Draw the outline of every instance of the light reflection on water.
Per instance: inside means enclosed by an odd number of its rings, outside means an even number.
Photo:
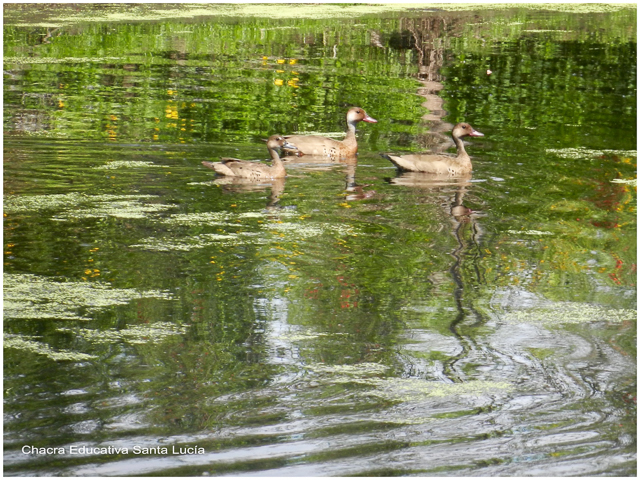
[[[314,32],[286,55],[271,57],[248,41],[237,54],[204,53],[196,47],[198,27],[174,31],[169,52],[159,46],[152,64],[125,62],[114,49],[110,63],[61,62],[56,55],[90,59],[81,42],[102,39],[101,26],[51,39],[46,51],[26,65],[11,63],[5,106],[5,222],[5,474],[18,476],[237,475],[267,476],[432,475],[635,475],[635,189],[626,181],[635,176],[635,141],[611,135],[636,116],[619,96],[636,94],[608,65],[624,55],[625,42],[547,38],[505,41],[500,48],[458,44],[465,21],[454,21],[449,37],[430,38],[443,22],[437,18],[388,20],[344,34],[339,50],[317,42],[318,33],[337,22],[286,25],[270,44],[283,51],[310,28]],[[199,162],[229,155],[250,159],[267,158],[260,136],[297,131],[342,131],[345,103],[363,104],[380,123],[359,128],[359,160],[336,165],[308,158],[289,160],[286,180],[257,185],[214,178]],[[466,119],[487,135],[468,146],[474,161],[474,175],[453,179],[397,173],[379,152],[438,149],[452,122]],[[564,104],[546,103],[548,117],[539,115],[538,105],[549,101],[533,82],[519,82],[518,57],[529,61],[527,75],[542,74],[550,90],[565,76],[607,61],[599,72],[616,87],[577,84],[574,119]],[[203,455],[23,455],[22,446],[162,448],[203,447]],[[217,23],[222,43],[235,44],[236,34],[255,35],[261,25]],[[574,127],[592,104],[602,115],[609,100],[615,105],[597,127],[586,121],[579,136]],[[171,29],[185,26],[170,22],[142,27],[135,34],[148,41],[160,26]],[[126,43],[130,26],[116,23],[114,37],[135,53],[138,42]],[[528,18],[531,27],[565,18],[542,15]],[[521,92],[519,118],[511,116],[513,90]],[[591,58],[590,47],[607,48],[611,59]],[[486,68],[491,61],[492,78],[472,76]]]

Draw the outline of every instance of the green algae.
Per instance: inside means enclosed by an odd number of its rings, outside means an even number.
[[[168,166],[155,164],[150,161],[126,161],[113,161],[108,163],[104,165],[93,167],[95,169],[101,169],[108,170],[112,169],[133,168],[151,167],[160,168],[168,168]]]
[[[146,218],[152,213],[162,212],[175,207],[171,205],[142,203],[135,201],[112,201],[108,202],[102,202],[95,207],[72,210],[53,216],[52,219],[58,221],[68,221],[77,219],[96,218],[112,217],[132,219],[139,219]]]
[[[412,378],[392,378],[390,379],[369,379],[368,383],[377,387],[376,389],[368,393],[388,400],[403,401],[417,401],[428,397],[467,396],[489,395],[497,393],[508,393],[515,387],[510,383],[506,382],[478,381],[474,380],[461,383],[449,383],[430,381]]]
[[[78,63],[84,64],[92,62],[97,63],[108,61],[121,61],[124,59],[120,57],[71,57],[71,56],[62,58],[46,57],[40,57],[32,56],[28,57],[12,56],[14,57],[7,56],[2,58],[5,64],[23,65],[32,64],[55,64]]]
[[[540,308],[536,308],[517,310],[503,313],[499,315],[500,320],[507,323],[525,323],[546,325],[583,324],[593,322],[598,322],[619,323],[629,321],[635,321],[637,318],[637,311],[630,309],[616,309],[583,303],[571,302],[555,302],[552,306]]]
[[[41,7],[26,13],[10,11],[5,11],[5,23],[9,25],[39,27],[56,27],[91,22],[109,22],[156,21],[167,19],[205,17],[247,18],[298,19],[347,19],[391,13],[401,14],[418,13],[428,11],[445,11],[456,12],[512,9],[577,13],[604,13],[636,8],[635,4],[585,3],[546,3],[450,3],[387,3],[335,4],[329,3],[311,4],[299,3],[274,5],[249,3],[241,4],[225,3],[205,4],[169,4],[111,5],[109,9],[84,8],[80,13],[74,9],[62,7],[46,10]]]
[[[358,234],[358,230],[350,225],[340,225],[325,223],[286,222],[281,220],[277,222],[261,223],[253,223],[252,228],[260,228],[264,233],[246,231],[234,233],[217,234],[207,233],[185,237],[148,237],[130,247],[156,251],[184,251],[211,246],[235,246],[249,243],[256,244],[269,244],[275,237],[279,242],[284,237],[290,240],[304,239],[329,234],[341,236]],[[189,226],[223,226],[237,228],[244,226],[241,220],[264,219],[272,217],[270,213],[253,211],[242,213],[220,212],[208,212],[188,214],[174,214],[159,220],[163,224]],[[294,212],[288,213],[277,214],[279,218],[295,217],[300,215]]]
[[[185,334],[188,328],[187,326],[174,324],[169,322],[158,322],[153,324],[143,325],[133,325],[120,330],[113,329],[105,330],[98,330],[82,328],[77,329],[73,328],[59,327],[57,331],[71,333],[78,336],[91,343],[97,344],[126,342],[124,343],[137,344],[160,343],[170,337]]]
[[[67,350],[54,350],[49,345],[33,340],[28,337],[16,335],[5,334],[3,340],[4,348],[11,348],[27,352],[46,356],[51,359],[57,361],[74,361],[78,362],[97,358],[96,356]]]
[[[223,211],[218,212],[206,212],[186,214],[173,214],[161,220],[164,224],[175,224],[189,226],[216,225],[228,225],[238,227],[237,220],[244,219],[263,219],[267,217],[268,213],[255,211],[235,213]],[[295,213],[281,212],[278,216],[282,218],[298,215]]]
[[[507,230],[507,234],[508,233],[516,235],[522,234],[527,235],[536,235],[540,236],[547,235],[553,235],[553,233],[551,232],[542,231],[534,230],[524,230],[520,231],[514,230]]]
[[[8,195],[4,197],[4,211],[9,214],[24,213],[45,210],[61,210],[51,218],[57,221],[69,221],[79,219],[113,217],[133,219],[134,218],[146,218],[152,213],[162,212],[176,207],[169,205],[144,202],[144,200],[158,198],[152,195],[117,195],[107,194],[89,195],[82,193],[74,192],[67,194],[37,195],[30,196],[16,195]]]
[[[331,365],[319,363],[305,365],[305,368],[316,373],[327,374],[336,374],[354,376],[354,377],[376,375],[382,374],[388,370],[388,366],[375,363],[365,363],[367,362],[350,365]]]
[[[83,217],[112,215],[117,216],[133,216],[138,217],[143,216],[145,212],[160,211],[172,208],[172,206],[156,204],[144,204],[139,202],[145,199],[158,198],[152,195],[117,195],[107,194],[89,195],[82,193],[75,192],[67,194],[35,195],[28,196],[20,195],[4,195],[4,213],[21,213],[44,210],[55,210],[72,209],[72,211],[59,214],[55,219],[65,219]],[[77,206],[91,203],[98,204],[98,207],[81,209]]]
[[[133,248],[140,248],[155,251],[189,251],[193,249],[202,248],[214,245],[217,246],[233,246],[242,244],[243,240],[239,235],[248,236],[253,236],[253,234],[246,232],[239,234],[229,234],[225,235],[217,234],[204,234],[181,238],[169,237],[158,238],[156,237],[149,237],[136,244],[130,246]],[[254,239],[254,243],[264,243],[262,239]]]
[[[479,381],[474,380],[462,383],[447,383],[414,378],[379,378],[388,371],[389,367],[381,364],[364,362],[359,364],[345,365],[310,364],[305,366],[306,369],[318,374],[326,376],[326,380],[333,384],[348,384],[353,383],[375,387],[366,393],[392,401],[414,401],[430,397],[438,397],[472,395],[485,395],[500,392],[508,392],[513,389],[513,385],[507,382]]]
[[[282,334],[278,336],[281,340],[293,342],[299,341],[311,340],[330,335],[327,333],[293,333],[289,334]]]
[[[615,179],[611,180],[611,183],[615,183],[626,184],[633,186],[637,186],[637,179]]]
[[[184,214],[174,214],[161,220],[163,223],[167,224],[193,226],[214,225],[238,226],[238,223],[232,224],[231,221],[234,217],[230,214],[226,212],[200,212],[202,213]]]
[[[141,291],[133,289],[112,288],[109,283],[87,282],[56,281],[49,278],[28,274],[4,274],[4,319],[41,319],[64,320],[92,320],[90,316],[78,313],[85,310],[88,314],[116,305],[128,304],[133,299],[145,298],[172,299],[172,295],[165,291],[153,290]]]
[[[325,223],[311,223],[307,224],[295,223],[270,223],[264,225],[264,229],[276,231],[277,233],[290,235],[303,238],[320,236],[329,233],[340,235],[357,235],[358,233],[357,229],[353,226],[344,224],[341,225]]]
[[[548,149],[544,150],[547,152],[555,155],[561,158],[568,159],[592,159],[608,155],[615,155],[623,157],[637,157],[637,150],[619,150],[609,149],[597,150],[580,147],[578,148]]]

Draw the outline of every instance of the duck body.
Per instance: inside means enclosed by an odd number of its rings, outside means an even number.
[[[377,123],[377,120],[369,116],[362,108],[356,107],[352,107],[347,113],[346,117],[348,128],[346,138],[341,141],[325,137],[313,135],[291,135],[285,136],[286,141],[296,147],[296,150],[284,148],[285,153],[292,154],[300,156],[304,155],[321,156],[336,159],[355,156],[358,148],[356,136],[356,124],[361,121],[372,123]]]
[[[220,175],[246,179],[254,181],[267,180],[286,177],[286,171],[283,163],[278,153],[279,149],[287,148],[295,150],[295,146],[288,143],[285,138],[279,135],[272,135],[267,141],[267,147],[270,153],[272,160],[271,166],[258,162],[243,160],[232,158],[221,158],[221,162],[213,162],[203,161],[202,164],[206,167],[212,169]]]
[[[462,137],[467,136],[481,137],[485,135],[475,130],[467,123],[462,122],[456,125],[452,132],[452,136],[457,149],[457,155],[455,156],[444,154],[416,154],[412,155],[396,156],[385,154],[383,156],[392,162],[400,171],[418,172],[442,175],[443,174],[454,176],[463,175],[472,171],[472,165],[471,160],[464,147]]]

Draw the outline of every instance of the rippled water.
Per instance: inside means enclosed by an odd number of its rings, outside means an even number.
[[[178,16],[148,7],[60,7],[49,11],[5,6],[4,83],[4,473],[13,476],[237,475],[242,476],[634,476],[636,472],[636,8],[598,14],[509,10],[387,12],[376,16],[297,18],[203,16],[188,9]],[[379,123],[358,126],[358,161],[334,164],[307,158],[288,160],[286,180],[264,184],[220,180],[200,164],[226,155],[255,160],[268,157],[262,139],[273,133],[312,132],[340,135],[348,105],[363,106]],[[464,119],[486,136],[468,140],[475,171],[464,179],[400,173],[379,154],[445,150],[452,125]]]

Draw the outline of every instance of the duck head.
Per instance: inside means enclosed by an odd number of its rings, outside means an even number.
[[[370,123],[377,123],[377,120],[369,116],[362,108],[358,107],[352,107],[347,113],[347,123],[354,124],[358,122],[363,121]]]
[[[272,149],[279,149],[284,148],[294,150],[299,150],[295,145],[291,144],[286,140],[284,136],[278,135],[271,135],[268,139],[262,141],[267,142],[267,148]]]
[[[454,137],[460,138],[464,136],[482,137],[485,135],[482,133],[477,131],[467,123],[463,122],[457,124],[454,128],[452,133]]]

